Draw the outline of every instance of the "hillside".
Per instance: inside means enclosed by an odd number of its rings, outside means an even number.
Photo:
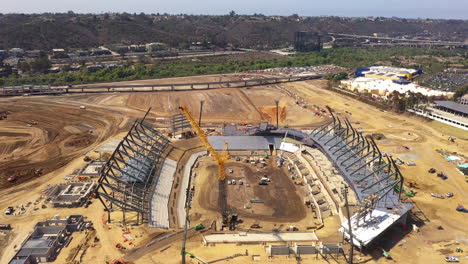
[[[400,35],[426,32],[438,36],[442,39],[462,41],[468,37],[468,21],[458,20],[429,20],[381,18],[374,19],[329,17],[269,17],[261,15],[251,16],[209,16],[141,14],[104,14],[100,15],[67,13],[65,14],[0,14],[0,49],[7,49],[17,47],[28,49],[77,48],[88,48],[106,44],[120,43],[125,44],[133,44],[153,42],[163,42],[175,47],[187,47],[192,41],[205,41],[210,42],[220,47],[224,47],[230,44],[236,47],[262,48],[266,45],[270,48],[286,46],[293,40],[293,32],[302,30],[319,32],[323,34],[330,32],[364,34],[382,33],[390,35]]]

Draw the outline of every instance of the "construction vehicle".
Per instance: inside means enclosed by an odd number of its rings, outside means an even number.
[[[127,262],[125,260],[121,259],[115,259],[117,260],[113,260],[113,261],[109,263],[114,264],[126,264]]]
[[[184,251],[180,253],[183,255],[189,255],[191,259],[192,258],[195,259],[199,261],[204,264],[208,264],[209,263],[201,259],[194,254],[186,251]]]
[[[182,106],[178,108],[184,113],[186,117],[204,145],[211,155],[214,161],[218,162],[218,178],[220,181],[224,181],[226,176],[225,167],[225,162],[230,156],[227,150],[228,144],[229,143],[225,142],[224,147],[220,155],[212,146],[203,130],[195,120],[189,111],[187,107]]]
[[[201,141],[204,145],[207,150],[211,155],[212,159],[217,162],[218,166],[219,194],[221,214],[223,219],[223,224],[227,226],[230,212],[228,208],[226,190],[226,174],[225,163],[229,158],[230,156],[228,152],[228,144],[226,141],[220,154],[213,147],[209,141],[206,134],[193,117],[186,106],[180,106],[179,109],[183,112],[190,124],[193,129],[198,135]],[[235,184],[234,179],[230,184]]]
[[[448,177],[442,172],[441,172],[437,174],[437,176],[444,180],[448,179]]]
[[[444,260],[447,262],[459,262],[459,258],[454,256],[446,256],[448,257],[444,257]]]
[[[440,195],[441,194],[431,193],[431,196],[441,199],[444,199],[444,196]]]
[[[10,207],[7,208],[4,213],[6,215],[12,215],[14,211],[14,208],[10,206]]]
[[[382,254],[385,258],[390,259],[392,259],[392,257],[389,252],[385,251],[386,250],[382,249]]]
[[[19,175],[19,172],[16,173],[11,175],[7,178],[8,183],[9,182],[15,182],[17,179]]]

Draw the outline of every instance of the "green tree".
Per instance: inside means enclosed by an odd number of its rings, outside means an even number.
[[[31,71],[34,73],[43,73],[51,67],[51,63],[48,58],[44,57],[40,58],[38,58],[31,61],[30,63]]]

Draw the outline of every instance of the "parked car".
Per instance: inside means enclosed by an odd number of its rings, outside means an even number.
[[[444,196],[440,195],[441,194],[431,193],[431,196],[442,199],[444,199]]]

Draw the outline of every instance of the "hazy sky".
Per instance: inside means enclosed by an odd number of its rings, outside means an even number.
[[[342,16],[378,16],[393,17],[391,16],[414,18],[445,18],[468,19],[468,0],[280,0],[231,0],[225,1],[217,0],[99,0],[2,0],[0,7],[0,13],[30,13],[53,12],[66,12],[70,10],[79,13],[121,12],[138,13],[164,13],[177,14],[181,13],[194,14],[227,14],[231,9],[240,14],[246,14],[261,13],[267,15],[290,15],[294,13],[305,16],[333,15]]]

